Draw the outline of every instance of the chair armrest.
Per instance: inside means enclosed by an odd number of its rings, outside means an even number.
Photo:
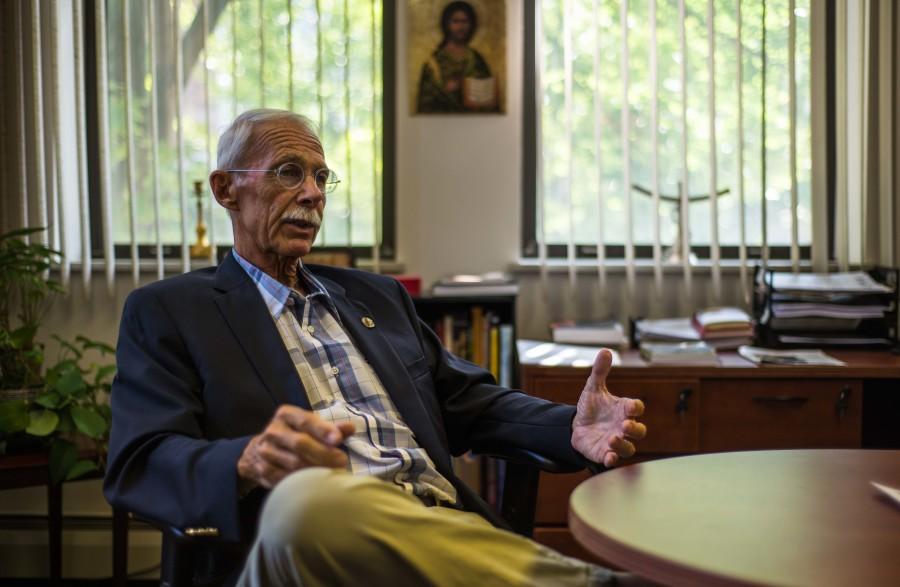
[[[218,530],[214,528],[181,528],[169,525],[159,521],[136,514],[132,512],[129,516],[136,521],[144,523],[152,527],[161,532],[163,536],[178,544],[183,544],[187,546],[220,543],[221,541]]]
[[[196,565],[194,559],[195,553],[206,548],[215,548],[226,543],[220,538],[218,530],[214,528],[179,528],[151,519],[140,516],[132,515],[134,519],[144,522],[160,531],[163,535],[160,572],[160,587],[183,587],[199,585],[194,575]]]
[[[534,451],[518,447],[504,446],[493,446],[479,452],[479,455],[506,461],[506,474],[503,484],[500,508],[501,514],[512,530],[521,535],[531,538],[533,531],[539,476],[541,471],[556,474],[573,473],[587,469],[594,475],[605,469],[599,464],[583,459],[580,464],[565,463],[554,460]]]
[[[550,473],[571,473],[579,471],[586,467],[580,466],[574,466],[570,464],[558,462],[536,452],[527,449],[516,447],[502,447],[504,448],[479,453],[480,455],[503,460],[511,463],[530,466],[542,471]]]

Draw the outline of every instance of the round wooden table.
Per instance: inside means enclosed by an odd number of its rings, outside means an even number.
[[[603,559],[664,585],[693,585],[900,586],[900,505],[878,492],[869,482],[873,481],[900,489],[900,450],[789,450],[706,454],[652,461],[612,470],[581,483],[571,496],[569,515],[570,530],[582,545]]]

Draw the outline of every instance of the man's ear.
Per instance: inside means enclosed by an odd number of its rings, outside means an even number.
[[[239,206],[234,185],[230,174],[221,170],[214,170],[209,177],[209,183],[213,194],[219,204],[229,210],[235,211],[239,210]]]

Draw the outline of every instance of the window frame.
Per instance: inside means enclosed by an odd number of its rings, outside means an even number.
[[[538,166],[536,69],[536,12],[538,4],[535,0],[526,0],[524,10],[522,122],[523,135],[522,150],[522,209],[520,244],[520,258],[530,260],[538,258],[537,224]],[[827,182],[828,236],[827,250],[830,260],[834,258],[835,192],[836,133],[834,123],[836,113],[835,91],[836,81],[834,40],[835,36],[836,0],[825,0],[826,34],[826,110],[829,123],[826,130],[827,138],[828,167]],[[791,260],[790,245],[774,245],[768,244],[768,258],[772,260]],[[605,259],[623,260],[625,256],[625,245],[621,243],[609,243],[604,246]],[[547,259],[567,259],[567,244],[548,244],[546,248]],[[597,259],[596,245],[576,244],[575,259]],[[634,245],[635,260],[653,260],[653,245]],[[720,249],[721,260],[739,260],[740,246],[722,245]],[[710,245],[691,245],[690,250],[703,262],[710,259]],[[746,245],[748,261],[762,259],[762,245]],[[801,262],[811,261],[811,245],[801,245],[799,249]]]
[[[382,153],[381,234],[380,257],[386,261],[396,261],[396,67],[394,57],[396,49],[397,11],[395,3],[390,0],[383,0],[382,5],[382,125],[381,139]],[[102,214],[98,101],[96,56],[96,31],[94,16],[96,2],[106,0],[85,0],[83,14],[86,129],[86,146],[92,258],[105,259],[102,226]],[[326,253],[350,250],[355,260],[366,259],[372,256],[372,246],[355,245],[351,247],[343,246],[315,246],[312,251]],[[138,242],[138,258],[143,259],[156,259],[156,243]],[[165,260],[181,258],[182,251],[181,244],[162,244],[163,256]],[[130,259],[130,244],[114,244],[115,259]],[[231,247],[227,245],[217,245],[219,262]]]

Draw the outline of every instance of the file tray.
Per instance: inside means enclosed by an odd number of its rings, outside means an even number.
[[[820,274],[805,273],[795,274],[788,270],[757,267],[754,272],[753,312],[756,323],[756,345],[770,348],[842,348],[871,349],[897,347],[898,341],[898,297],[900,274],[899,268],[877,267],[860,272]]]

